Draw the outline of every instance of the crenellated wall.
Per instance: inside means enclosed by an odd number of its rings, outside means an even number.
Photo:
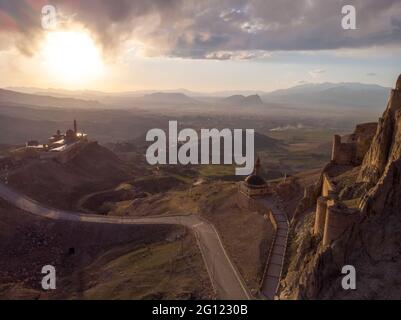
[[[348,165],[352,164],[355,158],[356,154],[356,144],[354,143],[344,143],[342,142],[342,138],[338,135],[334,135],[333,142],[332,154],[332,158],[331,159],[333,163],[340,165]]]
[[[314,230],[314,234],[323,236],[326,217],[327,203],[328,198],[322,196],[318,198],[317,202],[315,219]]]
[[[352,134],[347,137],[346,142],[342,141],[342,137],[338,135],[334,135],[333,140],[331,163],[339,165],[360,165],[369,149],[374,136],[377,130],[378,123],[371,122],[357,125],[355,130]]]
[[[325,220],[323,240],[323,246],[331,245],[331,242],[339,238],[343,233],[351,224],[355,222],[358,216],[355,210],[351,210],[345,206],[338,203],[333,200],[329,200],[327,203],[326,219]]]
[[[355,210],[350,209],[344,205],[340,204],[337,200],[337,191],[335,186],[332,182],[327,174],[323,172],[322,177],[322,188],[321,195],[317,200],[316,204],[315,221],[313,230],[313,234],[321,236],[323,240],[323,246],[330,245],[331,242],[339,237],[344,232],[346,228],[354,222],[358,216]]]

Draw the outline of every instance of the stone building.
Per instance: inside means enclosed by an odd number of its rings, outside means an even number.
[[[257,197],[265,195],[268,193],[268,185],[264,179],[261,175],[261,166],[260,159],[258,158],[255,164],[254,172],[251,175],[247,176],[245,180],[239,184],[239,191],[249,197]]]
[[[369,148],[377,129],[378,123],[374,122],[357,125],[355,131],[350,135],[343,137],[338,135],[334,135],[333,141],[331,163],[339,165],[352,165],[356,166],[361,164],[365,155],[369,149]]]
[[[329,176],[325,173],[322,174],[322,183],[321,196],[317,199],[315,215],[315,221],[313,231],[314,235],[319,235],[323,241],[323,246],[330,245],[331,242],[335,240],[344,232],[346,228],[358,219],[357,209],[350,209],[338,201],[336,186],[332,182]]]
[[[250,175],[245,178],[245,180],[239,183],[238,187],[237,204],[242,208],[250,210],[260,211],[265,211],[265,206],[261,204],[258,200],[263,199],[269,192],[269,188],[267,183],[261,175],[262,171],[260,160],[259,157],[255,164],[254,172]]]

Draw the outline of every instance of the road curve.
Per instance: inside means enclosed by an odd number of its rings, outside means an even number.
[[[224,248],[219,235],[217,231],[212,224],[195,215],[181,216],[183,215],[135,218],[131,217],[118,217],[102,216],[91,214],[85,214],[77,212],[70,212],[47,207],[9,187],[0,183],[0,197],[18,208],[35,215],[48,219],[79,222],[113,224],[176,224],[183,225],[190,228],[194,231],[201,253],[212,283],[217,295],[221,299],[234,299],[243,300],[251,298],[247,288]]]

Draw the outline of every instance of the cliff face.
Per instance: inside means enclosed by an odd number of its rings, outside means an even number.
[[[307,214],[304,219],[293,226],[292,231],[291,245],[288,249],[287,266],[281,284],[280,299],[401,299],[401,283],[399,279],[399,270],[401,270],[401,90],[401,76],[394,91],[392,90],[387,108],[380,120],[378,128],[369,150],[365,157],[359,173],[358,182],[366,184],[367,188],[361,202],[359,219],[329,246],[323,247],[319,236],[313,236],[312,229],[315,216],[314,212]],[[356,270],[357,286],[356,290],[344,290],[341,285],[342,276],[341,271],[344,265],[353,265]]]
[[[391,163],[401,157],[401,90],[392,90],[387,108],[379,122],[377,131],[371,146],[363,161],[358,181],[365,182],[371,187],[377,183]]]

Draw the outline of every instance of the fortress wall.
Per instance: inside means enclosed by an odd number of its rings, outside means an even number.
[[[342,138],[338,135],[334,135],[333,139],[332,152],[331,160],[332,162],[336,162],[336,160],[340,151],[341,139]]]
[[[333,184],[326,173],[323,174],[322,191],[322,195],[323,197],[327,197],[331,195],[336,192],[335,186]]]
[[[341,141],[341,137],[338,135],[334,135],[333,142],[332,154],[332,158],[331,159],[333,163],[340,165],[347,165],[352,164],[355,157],[355,150],[356,148],[355,143],[342,143]]]
[[[377,130],[378,124],[377,122],[373,122],[371,123],[359,124],[356,128],[355,133],[357,137],[356,146],[355,164],[361,164],[363,160],[364,157],[368,151],[370,147]]]
[[[325,223],[323,241],[323,246],[331,245],[331,242],[339,238],[346,228],[356,221],[357,215],[356,213],[352,211],[345,207],[333,202],[334,204],[330,203],[331,199],[328,204]]]
[[[340,143],[337,150],[338,150],[334,158],[334,162],[339,165],[349,165],[353,163],[355,158],[356,150],[356,145],[353,143]]]
[[[377,130],[378,123],[370,122],[372,123],[365,123],[357,125],[355,130],[352,134],[348,136],[346,142],[342,142],[342,138],[338,135],[334,135],[333,142],[332,155],[331,159],[333,163],[340,165],[357,165],[361,164],[365,155],[369,149],[374,136]]]
[[[327,197],[319,197],[317,201],[316,212],[315,216],[314,233],[316,235],[321,234],[319,235],[323,235],[324,231],[326,217],[327,205]]]

